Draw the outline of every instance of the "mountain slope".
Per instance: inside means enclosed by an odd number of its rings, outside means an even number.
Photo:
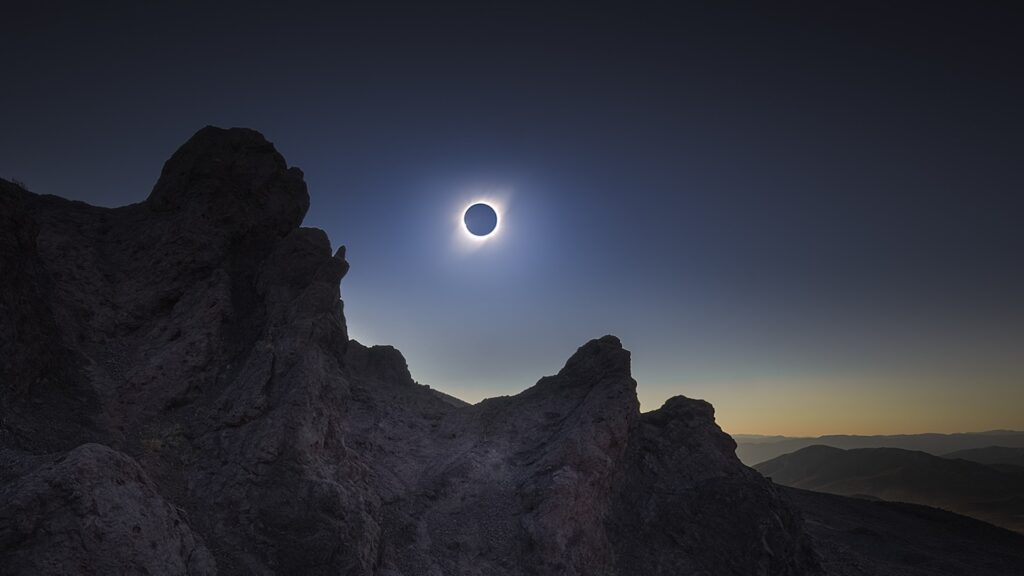
[[[348,338],[338,284],[349,269],[344,248],[333,252],[324,232],[300,226],[309,202],[302,176],[256,131],[201,129],[171,157],[146,202],[109,210],[31,193],[0,179],[0,565],[4,574],[280,574],[408,576],[424,574],[632,576],[690,574],[792,576],[824,574],[824,566],[876,565],[877,549],[856,548],[857,534],[820,532],[822,522],[874,522],[872,503],[854,500],[806,511],[813,523],[805,525],[796,499],[737,460],[735,442],[717,427],[711,405],[679,396],[652,412],[639,414],[629,352],[611,335],[581,345],[560,370],[519,394],[470,405],[414,382],[400,352],[388,346],[364,346]],[[904,523],[937,538],[931,545],[948,550],[967,537],[978,565],[1024,573],[1024,558],[969,539],[976,529],[892,509],[882,523]],[[894,559],[884,563],[894,575],[918,560]]]
[[[791,488],[781,488],[783,494],[802,511],[806,525],[826,572],[831,576],[1019,576],[1024,568],[1024,536],[977,520],[933,508],[911,504],[866,500]]]
[[[1006,465],[1024,467],[1024,447],[987,446],[989,447],[962,450],[943,455],[945,458],[966,460],[988,465]]]
[[[968,515],[1012,529],[1024,531],[1024,477],[965,460],[949,460],[924,453],[888,448],[843,450],[824,446],[813,446],[756,465],[757,470],[777,483],[797,488],[844,495],[869,496],[886,500],[916,503],[939,507]]]
[[[544,574],[613,576],[680,573],[807,575],[822,573],[798,514],[767,481],[735,459],[733,441],[716,426],[710,405],[678,396],[652,413],[640,415],[627,352],[612,335],[582,345],[560,371],[515,396],[492,399],[470,406],[414,382],[399,351],[385,346],[366,347],[348,338],[338,286],[349,265],[320,230],[300,227],[309,202],[301,171],[289,167],[268,141],[252,130],[201,129],[168,160],[149,198],[138,204],[110,210],[33,194],[0,179],[0,565],[10,574],[120,573],[195,574],[497,575]]]

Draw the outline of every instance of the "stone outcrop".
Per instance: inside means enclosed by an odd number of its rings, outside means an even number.
[[[0,550],[4,550],[4,574],[122,574],[143,573],[157,575],[212,573],[212,560],[207,549],[189,527],[183,511],[165,501],[137,462],[126,455],[97,444],[84,444],[66,453],[31,457],[13,457],[8,453],[0,454],[4,486],[0,493]]]
[[[732,440],[715,425],[711,405],[677,396],[655,412],[640,414],[627,351],[610,335],[582,345],[560,372],[515,395],[469,405],[414,382],[400,353],[389,347],[366,347],[348,338],[338,288],[349,266],[321,230],[300,227],[309,202],[302,176],[256,131],[203,128],[169,159],[149,198],[138,204],[109,210],[32,193],[0,180],[0,562],[5,574],[130,573],[172,574],[561,575],[611,576],[677,574],[803,575],[821,572],[799,517],[766,479],[737,462]]]

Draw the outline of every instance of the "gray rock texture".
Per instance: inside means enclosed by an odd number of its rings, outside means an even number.
[[[207,574],[212,572],[212,560],[207,549],[187,525],[184,512],[165,501],[137,462],[128,456],[98,444],[84,444],[66,453],[33,457],[13,457],[9,453],[0,454],[4,486],[0,493],[0,549],[5,551],[3,573],[53,575],[85,573],[170,575],[177,574]]]
[[[678,396],[649,414],[639,410],[628,352],[610,335],[581,346],[560,371],[518,394],[470,405],[414,382],[400,353],[389,347],[366,347],[348,338],[338,289],[349,265],[321,230],[300,227],[309,202],[301,171],[289,167],[269,142],[253,130],[203,128],[170,158],[149,198],[138,204],[110,210],[32,193],[0,180],[0,572],[7,574],[105,574],[560,575],[605,576],[689,574],[784,575],[820,574],[821,568],[798,515],[771,483],[736,460],[734,442],[716,426],[710,404]]]

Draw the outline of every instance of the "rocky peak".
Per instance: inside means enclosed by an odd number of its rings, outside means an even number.
[[[532,387],[512,398],[518,402],[558,402],[563,401],[578,402],[586,398],[597,388],[609,388],[608,394],[612,394],[628,404],[635,401],[635,382],[630,375],[630,352],[623,348],[618,338],[610,334],[600,338],[591,340],[579,348],[567,361],[563,367],[557,374],[542,378]]]
[[[558,375],[563,378],[584,380],[589,377],[599,376],[603,378],[624,377],[628,378],[630,374],[630,353],[622,347],[620,340],[612,335],[606,335],[600,338],[592,340],[579,348],[569,359]]]
[[[240,235],[252,231],[283,236],[300,225],[309,207],[309,199],[301,170],[287,167],[285,160],[259,132],[241,128],[224,129],[208,126],[195,133],[165,164],[159,179],[146,201],[147,206],[157,212],[180,211],[192,215],[194,220],[208,225],[213,229]]]
[[[413,384],[412,376],[409,371],[407,362],[401,352],[391,346],[379,345],[367,347],[354,340],[350,342],[346,357],[346,365],[354,372],[381,382],[390,383]]]

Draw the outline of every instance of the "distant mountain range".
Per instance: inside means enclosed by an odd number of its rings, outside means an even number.
[[[993,447],[953,453],[996,461],[994,465],[984,464],[961,457],[945,458],[923,452],[892,448],[863,448],[846,450],[817,444],[758,464],[754,468],[778,484],[814,491],[928,505],[960,513],[1024,533],[1024,469],[1002,462],[1003,455],[1021,452],[1014,448]]]
[[[1024,472],[1024,448],[1017,447],[995,446],[989,446],[989,447],[961,450],[947,454],[943,457],[957,459],[962,459],[998,467],[1014,466],[1022,468],[1021,472]]]
[[[1024,448],[1024,431],[997,430],[977,433],[892,435],[864,436],[852,435],[832,435],[816,437],[798,437],[743,435],[732,435],[737,444],[736,454],[742,462],[750,466],[815,445],[822,445],[845,449],[870,448],[896,448],[919,451],[938,456],[944,456],[955,452],[996,446],[1008,448]],[[973,457],[959,456],[972,461]]]

